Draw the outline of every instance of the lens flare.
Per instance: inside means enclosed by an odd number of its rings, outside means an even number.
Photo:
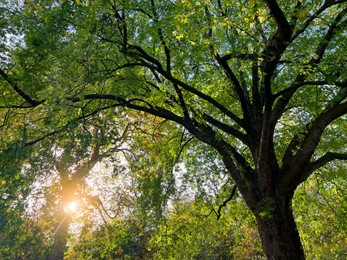
[[[76,213],[78,209],[78,203],[75,201],[71,201],[73,202],[69,202],[64,208],[64,211],[67,213]]]

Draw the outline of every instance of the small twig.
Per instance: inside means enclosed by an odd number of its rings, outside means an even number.
[[[227,203],[233,198],[236,192],[237,187],[236,183],[233,187],[233,189],[229,197],[230,198],[228,198],[224,201],[222,205],[219,206],[218,211],[217,211],[213,208],[207,216],[207,217],[211,215],[212,213],[212,212],[216,214],[217,218],[217,220],[219,220],[221,216],[221,211],[223,207],[226,207]]]

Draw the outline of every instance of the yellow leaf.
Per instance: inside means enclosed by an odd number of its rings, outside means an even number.
[[[297,16],[299,20],[303,20],[307,18],[309,14],[308,11],[304,10],[298,10],[297,12]]]
[[[260,16],[258,17],[259,21],[260,22],[262,22],[260,23],[264,22],[265,18],[264,16]]]

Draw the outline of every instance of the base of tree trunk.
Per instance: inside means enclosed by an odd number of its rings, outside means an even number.
[[[267,259],[279,259],[298,260],[305,259],[304,253],[297,228],[295,223],[291,206],[286,205],[282,207],[278,205],[274,207],[273,212],[263,212],[259,214],[256,217],[257,222],[264,253]]]

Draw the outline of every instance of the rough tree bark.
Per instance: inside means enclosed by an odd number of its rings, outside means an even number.
[[[256,218],[258,230],[259,232],[263,247],[264,253],[267,259],[304,259],[304,252],[301,243],[300,238],[293,215],[293,211],[291,206],[291,202],[293,194],[286,194],[281,191],[276,191],[273,197],[264,197],[259,201],[257,209],[253,212]]]
[[[285,201],[281,198],[280,202],[273,199],[273,211],[263,214],[256,214],[256,218],[259,232],[263,247],[264,253],[267,259],[305,259],[303,250],[291,207],[289,201]]]

